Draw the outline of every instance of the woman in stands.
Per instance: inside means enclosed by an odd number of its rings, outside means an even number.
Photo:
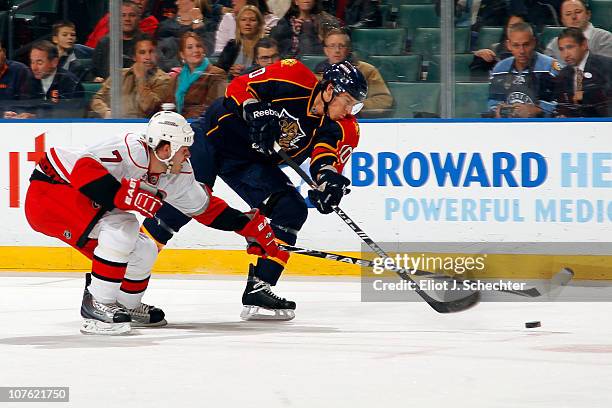
[[[320,0],[295,0],[284,18],[280,20],[277,25],[270,34],[279,44],[279,49],[282,56],[293,58],[300,55],[315,54],[323,54],[323,42],[324,34],[332,28],[339,28],[339,22],[335,17],[324,11]]]
[[[243,6],[235,18],[237,22],[235,39],[229,41],[224,48],[220,55],[216,65],[229,73],[230,79],[238,76],[248,67],[254,64],[254,57],[255,45],[259,39],[264,36],[265,24],[263,16],[257,7],[250,5]]]
[[[213,49],[214,45],[214,35],[220,22],[222,6],[211,7],[208,0],[176,0],[177,10],[176,17],[163,20],[160,24],[156,34],[159,43],[160,59],[160,68],[167,70],[178,65],[178,46],[179,40],[184,33],[193,32],[197,34],[203,41],[207,50]]]
[[[206,110],[213,100],[224,95],[226,86],[226,73],[221,69],[211,64],[206,56],[206,48],[201,38],[196,33],[188,32],[181,36],[179,48],[179,55],[184,64],[179,74],[171,79],[170,86],[170,101],[176,105],[176,111],[186,118],[197,118]]]

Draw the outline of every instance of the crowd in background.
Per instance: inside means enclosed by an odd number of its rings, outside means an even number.
[[[133,0],[121,4],[123,59],[121,78],[122,112],[111,112],[110,50],[108,0],[72,0],[66,15],[73,21],[57,20],[50,23],[47,34],[34,39],[20,35],[19,53],[11,60],[7,58],[5,38],[0,38],[0,111],[5,119],[98,117],[149,118],[165,103],[172,103],[178,112],[189,118],[200,116],[215,98],[223,96],[226,86],[233,78],[287,58],[315,61],[308,66],[319,76],[328,64],[350,59],[367,79],[370,91],[361,115],[368,117],[389,117],[398,105],[409,103],[393,93],[388,85],[390,81],[369,55],[353,52],[353,34],[364,29],[390,29],[399,27],[397,4],[410,4],[410,0]],[[482,116],[503,117],[609,117],[608,106],[612,93],[612,33],[593,25],[589,4],[578,0],[453,0],[456,27],[468,27],[470,34],[470,81],[489,81],[488,102],[481,107]],[[484,48],[475,47],[485,27],[503,27],[497,40]],[[401,45],[400,55],[415,55],[417,38],[408,37]],[[559,26],[558,34],[543,45],[541,36],[547,26]],[[417,81],[425,78],[433,65],[419,62]],[[440,0],[431,0],[431,7],[440,13]]]

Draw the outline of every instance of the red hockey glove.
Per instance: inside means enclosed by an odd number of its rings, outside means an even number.
[[[265,257],[270,256],[280,258],[286,261],[287,257],[285,251],[280,250],[275,240],[275,236],[267,219],[261,215],[258,209],[253,209],[244,214],[251,219],[243,229],[236,232],[246,238],[248,244],[247,253]]]
[[[163,203],[159,193],[154,187],[147,185],[136,179],[122,179],[121,186],[114,198],[114,206],[122,210],[132,211],[133,210],[138,212],[144,216],[150,218],[159,210]]]

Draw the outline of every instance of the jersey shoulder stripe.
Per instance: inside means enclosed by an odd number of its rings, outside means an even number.
[[[150,160],[149,153],[149,148],[145,143],[140,136],[132,133],[127,133],[124,138],[124,142],[127,148],[128,156],[134,165],[138,168],[148,170]]]

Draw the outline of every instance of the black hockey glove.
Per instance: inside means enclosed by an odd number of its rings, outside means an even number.
[[[274,143],[280,136],[280,127],[278,121],[279,114],[272,108],[270,103],[266,102],[253,102],[245,105],[243,109],[244,113],[244,118],[248,125],[248,136],[254,149],[264,154],[269,155],[274,153]]]
[[[334,211],[333,208],[339,204],[343,196],[351,191],[346,188],[350,183],[350,180],[342,175],[332,170],[322,170],[319,174],[318,181],[319,185],[318,189],[308,191],[308,196],[312,204],[315,205],[318,211],[323,214],[328,214]]]

